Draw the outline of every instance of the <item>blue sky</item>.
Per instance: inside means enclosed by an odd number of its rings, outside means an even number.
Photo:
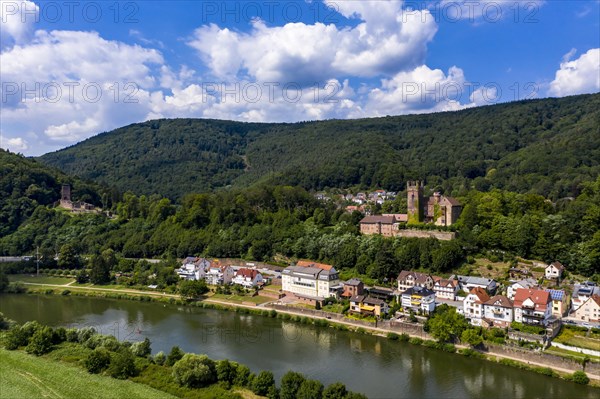
[[[521,99],[600,92],[600,1],[503,0],[367,1],[199,1],[47,2],[24,0],[0,0],[2,19],[0,66],[2,112],[0,146],[27,155],[38,155],[70,145],[102,132],[132,123],[158,118],[187,117],[229,119],[244,121],[293,121],[338,118],[342,119],[446,111]]]

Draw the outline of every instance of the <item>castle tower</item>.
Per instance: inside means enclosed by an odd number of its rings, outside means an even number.
[[[423,193],[424,187],[422,181],[407,181],[407,201],[408,223],[418,223],[422,221],[424,216],[423,209],[424,202],[423,201]]]
[[[71,186],[68,184],[64,184],[62,185],[61,196],[61,201],[71,201]]]

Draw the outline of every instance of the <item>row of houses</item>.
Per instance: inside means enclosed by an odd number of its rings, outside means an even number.
[[[212,285],[232,284],[239,285],[249,289],[262,285],[264,281],[262,274],[258,270],[247,268],[237,268],[230,265],[224,265],[217,261],[211,261],[204,258],[188,257],[183,260],[182,266],[175,271],[181,278],[189,280],[205,280],[207,284]]]

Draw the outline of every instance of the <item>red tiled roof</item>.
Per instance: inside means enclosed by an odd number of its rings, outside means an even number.
[[[471,289],[470,294],[474,294],[478,299],[477,303],[484,303],[490,299],[488,294],[487,293],[483,288],[479,287],[475,287]]]
[[[599,307],[600,305],[600,295],[595,294],[591,296],[591,299],[595,301],[598,305]]]
[[[551,301],[550,293],[546,291],[533,289],[526,289],[520,288],[516,290],[514,301],[514,308],[522,308],[522,304],[528,299],[532,300],[534,304],[535,310],[545,310],[548,305]]]
[[[239,269],[236,273],[236,275],[240,275],[247,278],[253,279],[258,275],[258,271],[253,269],[241,268],[243,269]]]

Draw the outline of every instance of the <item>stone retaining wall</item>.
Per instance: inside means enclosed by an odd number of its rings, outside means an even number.
[[[487,348],[484,352],[491,355],[503,355],[512,357],[524,362],[538,362],[573,371],[584,370],[583,365],[579,362],[556,355],[539,351],[521,350],[523,349],[490,344],[486,344]],[[600,374],[600,363],[588,362],[585,368],[586,372],[597,375]]]
[[[432,237],[437,239],[446,241],[453,240],[456,236],[456,232],[449,232],[422,230],[417,230],[407,229],[405,230],[398,230],[394,232],[394,236],[409,238],[430,238]]]

